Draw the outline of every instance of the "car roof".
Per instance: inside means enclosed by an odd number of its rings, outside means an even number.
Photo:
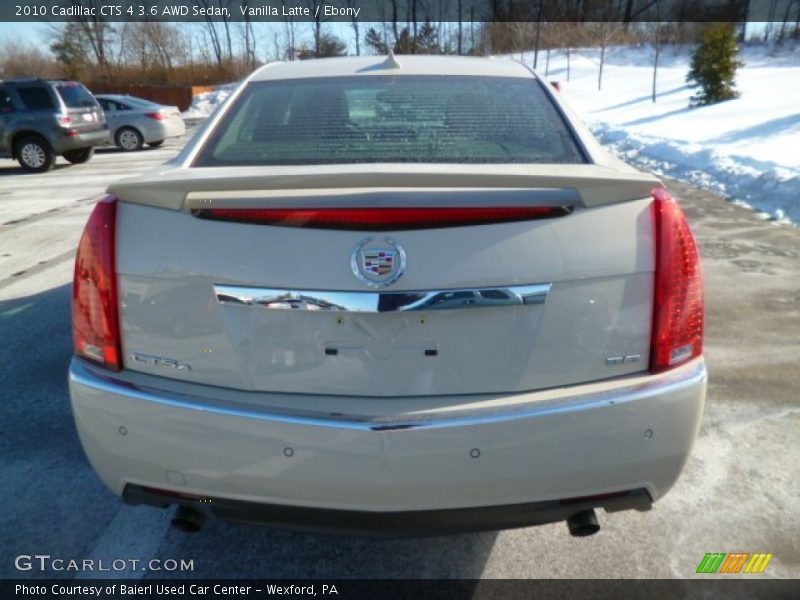
[[[125,94],[94,94],[95,98],[100,98],[107,99],[120,102],[145,103],[155,105],[161,105],[160,103],[144,98],[139,97]]]
[[[5,84],[12,83],[10,84],[29,83],[49,83],[44,80],[40,78],[32,77],[15,77],[17,78],[0,79],[0,84]]]
[[[118,94],[94,94],[95,98],[100,98],[114,100],[123,101],[132,97],[124,95]]]
[[[452,75],[530,78],[534,76],[531,70],[521,63],[505,58],[466,57],[418,55],[399,55],[393,56],[342,57],[317,59],[289,62],[271,63],[259,69],[251,75],[250,81],[261,81],[326,77],[340,77],[360,75],[398,75]]]

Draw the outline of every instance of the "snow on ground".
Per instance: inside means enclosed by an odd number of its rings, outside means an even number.
[[[671,47],[664,50],[659,62],[656,103],[651,100],[653,48],[618,47],[608,50],[601,92],[597,88],[599,50],[587,49],[572,53],[568,82],[565,53],[551,53],[547,78],[562,81],[565,97],[590,126],[599,139],[626,160],[641,167],[712,190],[755,209],[765,218],[780,222],[800,223],[800,102],[800,44],[781,47],[757,46],[744,48],[740,58],[746,63],[736,76],[740,98],[710,106],[689,108],[689,100],[693,93],[684,80],[689,68],[691,47]],[[546,57],[540,52],[538,68],[543,74]],[[532,55],[527,52],[523,60],[532,65]]]
[[[233,83],[218,86],[212,91],[199,94],[193,97],[191,106],[181,116],[186,120],[200,120],[209,117],[213,112],[237,87],[238,83]]]

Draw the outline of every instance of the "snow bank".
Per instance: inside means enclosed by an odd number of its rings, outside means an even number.
[[[201,120],[209,117],[220,104],[235,90],[238,85],[237,83],[218,85],[213,91],[200,94],[193,97],[191,105],[188,110],[182,113],[182,117],[186,120]]]
[[[800,44],[787,44],[783,46],[747,46],[740,55],[745,64],[736,77],[740,98],[711,106],[688,108],[693,91],[684,82],[690,63],[691,47],[667,47],[660,57],[656,103],[651,100],[653,47],[614,47],[607,51],[602,90],[597,89],[599,51],[595,49],[573,51],[570,63],[570,78],[567,82],[566,54],[551,52],[548,79],[562,81],[565,97],[601,140],[628,161],[666,176],[690,182],[752,207],[765,217],[778,222],[800,223],[800,106],[796,96],[800,90]],[[545,56],[539,54],[539,72],[545,71]],[[531,65],[533,56],[528,52],[523,58]]]
[[[656,138],[634,133],[606,124],[593,124],[592,129],[597,138],[628,162],[660,175],[689,182],[699,187],[711,190],[740,204],[757,210],[762,218],[776,222],[796,224],[800,223],[800,173],[791,169],[776,168],[766,163],[756,166],[759,162],[723,154],[699,144]]]

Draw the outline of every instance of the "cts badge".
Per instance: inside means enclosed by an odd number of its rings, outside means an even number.
[[[181,371],[191,371],[190,365],[182,363],[175,359],[135,352],[131,352],[130,355],[134,361],[146,364],[150,366],[164,367],[174,369]]]
[[[378,287],[390,285],[399,279],[405,271],[406,265],[406,255],[404,249],[396,242],[389,238],[385,238],[382,244],[373,244],[374,238],[369,237],[359,242],[353,250],[351,256],[351,269],[355,276],[370,287]]]

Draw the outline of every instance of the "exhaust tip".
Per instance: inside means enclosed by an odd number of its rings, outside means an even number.
[[[594,509],[589,509],[580,512],[568,518],[566,522],[569,529],[570,534],[575,537],[587,537],[595,534],[601,529]]]
[[[205,514],[194,509],[183,506],[179,506],[176,511],[175,515],[171,521],[171,525],[178,530],[188,533],[194,533],[200,531],[205,521]]]

